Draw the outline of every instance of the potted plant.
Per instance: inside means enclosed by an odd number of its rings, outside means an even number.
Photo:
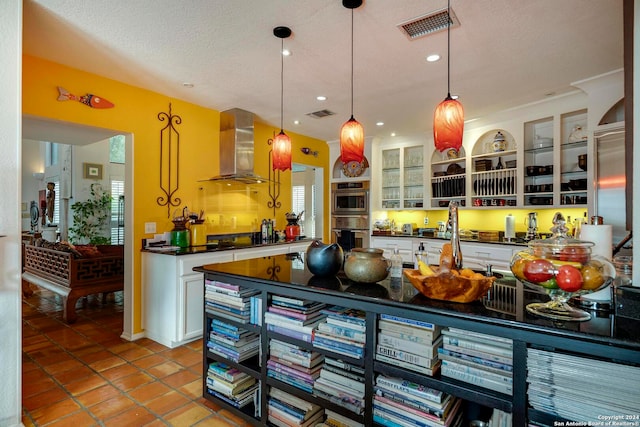
[[[72,224],[69,228],[69,240],[74,244],[110,245],[111,241],[108,225],[110,220],[111,210],[111,202],[112,198],[109,192],[105,191],[99,183],[93,183],[90,188],[90,196],[89,200],[76,202],[71,205],[71,209],[73,213],[73,219]]]

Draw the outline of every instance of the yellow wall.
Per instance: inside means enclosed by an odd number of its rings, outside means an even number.
[[[156,116],[161,112],[167,112],[171,102],[173,114],[182,117],[182,123],[177,126],[180,137],[179,189],[175,195],[183,201],[178,209],[187,206],[196,208],[202,197],[199,192],[202,185],[199,181],[218,174],[219,112],[89,73],[37,58],[24,55],[23,60],[23,91],[22,96],[23,114],[114,130],[132,134],[134,142],[133,153],[133,174],[133,200],[127,207],[133,209],[133,230],[126,230],[133,233],[134,251],[133,312],[134,320],[133,333],[141,333],[141,315],[140,254],[137,250],[142,238],[153,237],[144,233],[144,222],[157,222],[157,233],[173,229],[171,219],[175,208],[160,207],[155,200],[163,195],[160,189],[160,131],[167,122],[160,122]],[[293,161],[323,167],[327,171],[329,154],[327,142],[287,132],[293,141]],[[266,142],[276,129],[268,125],[257,123],[255,130],[255,155],[258,172],[266,176],[268,172],[267,158],[269,147]],[[80,103],[71,101],[63,102],[57,101],[59,85],[76,95],[95,94],[114,103],[116,107],[109,109],[94,109]],[[277,225],[285,225],[284,213],[290,210],[290,195],[291,175],[288,171],[282,174],[282,208],[276,213]],[[259,217],[272,218],[274,212],[264,204],[258,203]],[[301,154],[300,147],[309,147],[319,152],[318,158]],[[328,215],[325,211],[325,239],[328,234]],[[325,185],[328,189],[329,176],[326,172]],[[325,207],[329,206],[326,194]]]

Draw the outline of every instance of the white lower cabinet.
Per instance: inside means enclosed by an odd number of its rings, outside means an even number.
[[[389,260],[394,253],[394,249],[397,247],[404,263],[413,263],[413,251],[412,240],[410,237],[404,238],[399,238],[377,237],[371,237],[371,247],[381,249],[384,251],[383,256]]]

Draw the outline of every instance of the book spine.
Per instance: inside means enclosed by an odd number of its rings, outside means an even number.
[[[353,329],[360,332],[366,332],[366,327],[364,324],[351,322],[342,320],[334,317],[328,316],[326,319],[326,323],[340,327],[345,328]]]
[[[334,366],[340,369],[362,375],[366,374],[364,368],[339,360],[327,357],[324,364]]]
[[[509,364],[502,363],[470,355],[449,350],[442,348],[438,349],[439,357],[443,358],[456,359],[462,359],[469,362],[484,366],[490,367],[498,370],[502,370],[511,373],[513,372],[513,366]]]
[[[313,342],[315,343],[317,342],[328,346],[332,346],[352,352],[358,354],[364,354],[364,345],[359,345],[358,343],[352,342],[351,343],[315,332]]]
[[[431,415],[441,421],[443,417],[443,409],[432,407],[405,394],[402,394],[376,386],[374,390],[377,396],[381,396],[398,403],[418,410]]]
[[[264,322],[267,324],[271,324],[283,327],[292,329],[303,333],[312,334],[315,328],[315,324],[305,325],[300,325],[288,320],[284,319],[283,320],[283,316],[273,317],[276,316],[272,313],[268,312],[264,314]],[[271,316],[268,315],[271,314]]]
[[[320,409],[321,409],[319,405],[312,404],[312,403],[275,388],[271,388],[269,394],[270,398],[276,399],[285,404],[293,406],[301,410],[306,414],[314,413]]]
[[[272,324],[267,324],[267,330],[276,333],[290,337],[296,339],[310,343],[312,342],[314,334],[313,331],[310,334],[292,329]]]
[[[457,328],[452,328],[450,327],[442,333],[448,333],[459,337],[462,336],[466,336],[472,339],[493,342],[497,344],[501,344],[511,349],[513,345],[513,340],[509,338],[501,337],[485,334],[475,332]]]
[[[481,387],[485,388],[505,394],[512,395],[513,391],[512,385],[500,382],[489,380],[485,378],[454,369],[449,366],[442,366],[441,371],[442,375]]]
[[[239,334],[245,330],[243,329],[235,326],[218,319],[212,319],[211,322],[212,327],[215,326],[233,333]]]
[[[384,425],[389,425],[403,427],[423,427],[416,424],[415,425],[411,423],[402,420],[380,409],[379,407],[373,409],[374,418],[377,417],[377,418],[385,421],[387,423]]]
[[[375,396],[373,402],[374,408],[378,407],[378,408],[405,421],[418,425],[422,425],[428,427],[442,427],[442,421],[432,415],[401,405],[378,396]]]
[[[309,318],[311,316],[308,316],[308,315],[291,310],[287,310],[287,309],[274,306],[269,306],[268,308],[268,312],[271,312],[276,314],[283,315],[288,317],[295,318],[301,320],[305,320]]]
[[[298,306],[302,306],[301,307],[310,302],[311,301],[302,300],[294,298],[286,297],[278,295],[272,295],[271,299],[274,301],[278,301]]]
[[[279,322],[283,324],[289,324],[295,326],[305,326],[305,321],[300,319],[294,318],[287,315],[278,314],[271,311],[267,311],[264,316],[266,323],[272,323],[272,321]]]
[[[325,371],[331,372],[338,375],[341,375],[347,378],[363,383],[364,379],[363,375],[355,373],[356,372],[346,371],[336,367],[325,363],[322,369]]]
[[[272,360],[267,361],[267,367],[276,371],[282,373],[295,376],[307,381],[311,381],[311,382],[315,380],[314,376],[298,370],[292,367],[287,366],[279,363]]]
[[[379,424],[386,427],[405,427],[401,425],[381,417],[381,416],[375,413],[374,414],[373,418],[375,423]]]
[[[360,331],[354,329],[338,326],[324,322],[319,324],[318,325],[318,331],[348,338],[352,339],[356,341],[364,343],[366,339],[366,334]]]
[[[462,347],[455,345],[449,344],[443,341],[443,348],[447,350],[487,360],[509,365],[513,365],[512,358],[484,352]]]
[[[378,343],[388,347],[409,352],[410,353],[424,355],[428,355],[433,359],[437,354],[437,349],[441,343],[440,338],[430,345],[401,339],[387,335],[381,332],[382,333],[378,333]]]
[[[269,399],[268,404],[270,407],[275,408],[283,412],[285,412],[292,417],[299,421],[302,421],[306,415],[304,413],[289,406],[288,406],[281,402],[275,399]]]
[[[356,353],[340,348],[331,345],[327,345],[323,343],[319,342],[313,342],[314,347],[332,352],[338,354],[353,358],[354,359],[359,359],[363,357],[362,353]]]
[[[222,381],[215,378],[211,376],[207,376],[206,382],[207,386],[217,391],[226,395],[232,396],[234,391],[233,387]]]
[[[503,347],[500,347],[489,344],[485,344],[477,342],[471,340],[461,339],[452,336],[444,335],[443,338],[443,344],[449,344],[447,345],[457,346],[461,348],[466,348],[471,350],[483,352],[492,354],[504,357],[513,358],[513,352],[511,349],[507,349]]]
[[[364,397],[364,393],[353,389],[348,388],[341,384],[332,382],[325,379],[321,377],[322,378],[318,378],[314,384],[314,388],[317,388],[327,393],[332,394],[339,397],[344,400],[344,399],[348,399],[356,402],[360,402]]]
[[[434,359],[417,355],[409,352],[388,347],[378,344],[376,348],[377,353],[382,355],[403,361],[423,367],[430,368],[434,364]]]
[[[323,369],[320,374],[320,378],[323,378],[328,381],[342,385],[360,393],[364,393],[365,388],[365,384],[362,382],[356,381],[341,375]]]
[[[272,370],[268,370],[267,373],[268,376],[277,380],[301,389],[307,392],[311,393],[313,390],[313,384],[314,383],[310,384],[302,380],[299,380],[283,374],[276,372]]]
[[[382,355],[376,354],[375,356],[376,360],[395,366],[401,367],[410,370],[421,373],[427,375],[432,376],[438,371],[440,364],[439,360],[433,362],[433,366],[429,367],[424,367],[413,364],[402,360],[396,359]]]
[[[212,280],[214,281],[208,280],[204,284],[209,285],[220,288],[227,289],[235,291],[240,291],[241,287],[240,285],[235,285],[223,282]]]
[[[434,324],[417,320],[399,317],[397,316],[385,314],[380,314],[380,319],[386,320],[391,322],[395,322],[400,324],[416,326],[417,327],[433,331],[437,327]]]
[[[498,368],[486,363],[476,363],[475,361],[460,357],[452,356],[445,354],[439,352],[439,359],[443,361],[445,360],[460,364],[485,371],[494,373],[509,377],[513,376],[512,369]],[[502,366],[512,368],[507,365],[501,364]],[[492,363],[497,364],[497,362],[489,362]]]
[[[365,326],[365,320],[364,316],[362,317],[331,313],[325,313],[328,318],[334,319],[342,322],[349,325],[357,325],[363,327]]]
[[[391,420],[404,426],[411,427],[434,427],[436,426],[441,427],[436,423],[424,422],[427,420],[420,420],[413,416],[411,416],[405,412],[399,412],[394,408],[374,400],[373,404],[374,412],[383,417],[387,417]]]
[[[408,381],[399,378],[387,377],[379,374],[376,380],[376,384],[380,385],[406,393],[437,403],[441,403],[444,395],[443,392]]]
[[[379,329],[380,333],[384,333],[385,335],[408,341],[429,345],[433,344],[433,339],[438,337],[430,331],[424,331],[413,328],[415,330],[408,330],[403,328],[399,328],[387,327],[386,324],[384,326],[379,324],[380,328]]]
[[[484,378],[498,382],[503,382],[511,385],[513,382],[512,378],[507,376],[498,374],[484,370],[475,368],[446,360],[442,360],[442,367],[449,367],[456,370],[467,373],[471,375],[476,375],[480,377]]]

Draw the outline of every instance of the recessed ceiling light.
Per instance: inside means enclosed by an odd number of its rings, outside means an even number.
[[[316,99],[319,101],[324,101],[328,98],[326,96],[320,95],[321,96],[317,96]]]
[[[376,125],[379,126],[383,126],[384,124],[384,122],[380,121],[381,122],[377,122]]]
[[[300,121],[298,120],[294,120],[294,122],[292,122],[296,125],[299,125],[300,123]]]
[[[292,54],[292,52],[288,49],[283,49],[282,51],[282,55],[285,56],[291,56]]]
[[[453,99],[457,99],[460,97],[457,95],[451,95],[451,98]]]
[[[439,60],[441,58],[439,54],[431,54],[426,57],[427,62],[435,62]]]
[[[395,131],[394,133],[393,131],[390,135],[391,137],[395,137],[396,135]]]
[[[194,84],[193,83],[185,82],[181,85],[183,85],[183,87],[188,88],[193,88],[194,86]]]

